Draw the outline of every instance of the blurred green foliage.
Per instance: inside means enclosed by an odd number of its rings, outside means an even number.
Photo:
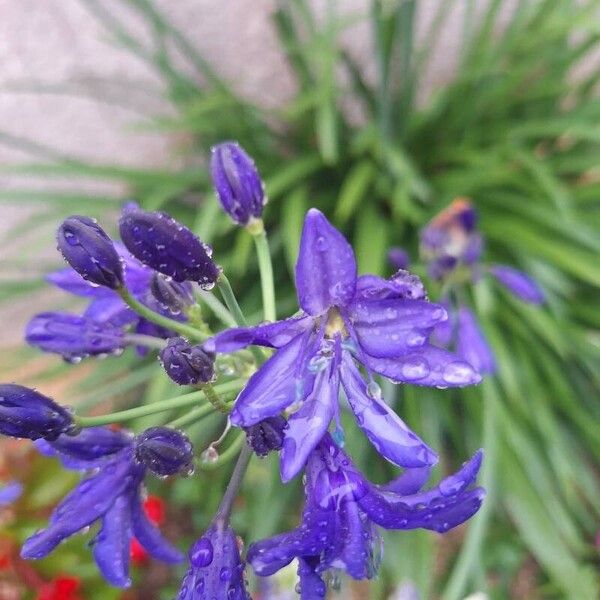
[[[372,584],[372,598],[382,598],[402,579],[414,580],[425,598],[456,600],[475,590],[488,590],[491,597],[595,599],[598,595],[596,534],[600,510],[599,346],[600,226],[600,67],[592,62],[583,72],[576,69],[600,47],[600,3],[596,0],[521,0],[507,13],[503,0],[465,3],[460,62],[451,82],[417,104],[425,69],[456,1],[444,0],[422,38],[415,37],[418,0],[364,0],[372,33],[376,77],[371,81],[339,41],[340,31],[358,19],[338,16],[334,0],[317,16],[305,0],[278,1],[273,23],[299,87],[293,100],[279,110],[266,110],[242,98],[148,0],[119,0],[139,13],[153,43],[142,41],[99,0],[81,0],[118,44],[147,63],[161,78],[174,114],[154,117],[142,126],[187,136],[188,169],[148,170],[85,163],[29,141],[0,134],[0,141],[30,152],[35,161],[2,170],[43,179],[67,176],[122,182],[145,208],[169,210],[215,247],[215,255],[230,276],[247,313],[258,319],[260,294],[249,235],[234,228],[219,211],[204,168],[195,165],[206,160],[212,143],[235,138],[253,155],[265,179],[270,201],[265,215],[275,263],[280,316],[296,309],[291,278],[302,218],[308,206],[318,206],[352,238],[361,270],[388,275],[385,258],[389,245],[401,245],[416,254],[418,228],[457,195],[470,197],[480,212],[482,229],[487,239],[486,260],[512,264],[533,274],[546,290],[549,301],[543,310],[519,304],[484,279],[474,287],[472,299],[499,360],[499,374],[476,389],[455,391],[387,387],[386,396],[429,443],[441,450],[444,468],[455,467],[480,445],[487,449],[482,481],[489,494],[482,512],[470,524],[464,539],[412,532],[388,534],[382,575]],[[77,386],[86,408],[116,398],[123,403],[154,402],[176,392],[152,361],[140,361],[128,354],[99,363]],[[254,464],[235,518],[240,533],[249,541],[293,525],[301,497],[296,483],[281,490],[273,460]],[[122,199],[24,188],[17,192],[0,189],[1,200],[36,203],[42,210],[29,227],[55,222],[74,210],[110,220]],[[159,487],[199,533],[212,514],[230,469]],[[349,424],[348,448],[371,478],[382,481],[392,473]],[[3,284],[0,301],[7,304],[35,289],[41,282],[20,280]],[[199,449],[216,437],[219,420],[191,430]],[[3,244],[12,243],[26,230],[9,233]],[[183,543],[193,539],[188,525],[180,533]],[[361,113],[362,119],[349,118],[348,103]],[[523,593],[517,584],[526,574],[531,582]]]

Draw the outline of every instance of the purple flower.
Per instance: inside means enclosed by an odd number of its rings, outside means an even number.
[[[258,456],[263,457],[272,451],[276,451],[282,448],[284,440],[284,433],[288,426],[285,418],[279,414],[265,419],[255,424],[245,428],[247,442]]]
[[[99,323],[86,316],[80,316],[68,313],[54,312],[39,313],[31,319],[26,328],[26,339],[27,343],[44,351],[59,354],[67,361],[76,362],[87,356],[103,355],[118,352],[124,348],[126,344],[123,331],[107,322]]]
[[[62,439],[48,445],[60,456],[65,457],[73,469],[78,461],[80,471],[94,469],[58,505],[52,514],[47,528],[36,533],[24,542],[20,555],[26,559],[42,559],[67,538],[99,521],[101,526],[93,541],[93,556],[102,574],[110,584],[120,587],[130,586],[129,570],[130,544],[133,537],[155,558],[171,564],[179,563],[184,559],[179,551],[162,537],[159,531],[146,517],[143,507],[143,481],[145,469],[134,457],[133,439],[129,438],[129,444],[117,449],[124,438],[118,441],[116,436],[100,434],[101,427],[86,431],[84,443],[65,445]],[[107,442],[111,436],[114,443]],[[96,447],[91,452],[89,446]],[[95,437],[99,442],[94,444]]]
[[[473,265],[478,261],[483,249],[483,239],[476,229],[477,221],[477,214],[474,208],[466,198],[457,198],[448,207],[437,215],[421,232],[420,247],[421,253],[428,263],[428,271],[430,276],[435,279],[443,279],[460,264]]]
[[[7,506],[11,504],[17,500],[21,495],[23,491],[23,487],[20,483],[15,481],[11,481],[0,488],[0,507]]]
[[[214,379],[214,361],[215,357],[214,353],[207,351],[198,345],[192,346],[182,337],[169,338],[167,346],[160,353],[160,360],[167,374],[172,380],[180,385],[192,385],[209,382]]]
[[[193,470],[193,447],[188,437],[182,432],[165,427],[153,427],[145,431],[136,438],[135,447],[135,458],[156,476],[163,477],[176,474],[189,475]]]
[[[426,301],[421,281],[403,270],[389,281],[369,275],[357,278],[355,257],[349,244],[318,210],[311,208],[305,219],[296,271],[296,285],[302,313],[295,317],[254,327],[227,330],[207,341],[203,346],[209,351],[230,352],[251,344],[277,348],[276,352],[250,379],[238,398],[231,414],[232,424],[248,427],[275,415],[292,406],[297,409],[289,419],[281,456],[282,480],[287,481],[297,474],[334,419],[340,432],[338,394],[341,383],[359,425],[382,455],[400,467],[419,467],[435,464],[438,456],[404,424],[382,399],[378,386],[372,381],[365,384],[355,362],[363,363],[369,373],[373,371],[398,382],[441,387],[470,385],[479,381],[480,377],[470,365],[448,351],[430,345],[428,339],[435,326],[447,318],[444,308]]]
[[[191,305],[193,301],[191,285],[187,282],[177,282],[166,276],[160,273],[154,273],[150,282],[150,291],[158,303],[166,310],[173,314],[179,314]]]
[[[180,282],[188,280],[197,282],[201,287],[210,288],[216,283],[221,271],[211,259],[212,250],[204,244],[186,227],[165,213],[143,211],[135,205],[129,205],[123,212],[119,225],[122,240],[127,248],[138,260],[159,272],[171,277],[176,281]]]
[[[237,540],[232,528],[216,521],[205,533],[189,550],[189,556],[190,566],[184,578],[176,600],[251,600],[244,582],[244,564],[240,557]]]
[[[343,570],[355,579],[372,578],[377,572],[381,556],[382,544],[376,525],[389,529],[410,529],[421,528],[443,533],[465,521],[478,511],[485,494],[481,488],[472,488],[481,464],[482,451],[477,452],[458,472],[444,479],[436,487],[420,492],[429,475],[430,467],[408,469],[399,478],[384,486],[373,485],[363,477],[348,457],[333,441],[330,434],[326,434],[310,455],[306,468],[305,506],[300,526],[296,529],[252,544],[248,552],[248,561],[259,576],[271,575],[295,559],[299,559],[300,593],[303,600],[325,598],[326,590],[322,577],[323,573],[334,568]]]
[[[397,247],[392,247],[388,252],[388,261],[394,269],[398,270],[403,268],[403,270],[408,268],[410,264],[410,259],[407,252],[403,248]]]
[[[210,167],[213,183],[217,196],[225,212],[237,223],[241,225],[246,225],[252,220],[261,218],[266,199],[263,183],[252,159],[236,142],[224,142],[212,148]]]
[[[489,270],[496,279],[509,291],[514,295],[524,301],[534,304],[540,304],[544,302],[545,298],[543,290],[540,287],[533,279],[524,273],[511,267],[503,265],[493,265]]]
[[[124,283],[123,267],[118,254],[110,238],[98,224],[96,220],[85,216],[71,216],[64,221],[59,228],[57,234],[58,249],[72,268],[86,280],[94,284],[114,289],[122,287]]]
[[[28,438],[34,440],[41,438],[54,439],[63,433],[73,430],[73,420],[70,412],[49,398],[32,389],[17,384],[0,384],[0,433],[4,435],[19,438]]]

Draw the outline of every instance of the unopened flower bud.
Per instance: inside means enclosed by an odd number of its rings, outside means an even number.
[[[208,288],[214,286],[220,274],[220,269],[211,258],[212,250],[198,239],[192,231],[168,215],[160,212],[149,212],[141,210],[133,205],[125,210],[120,220],[120,233],[123,242],[131,254],[148,266],[180,282],[188,280],[197,282],[200,286]]]
[[[167,346],[160,353],[160,359],[165,370],[171,379],[180,385],[191,385],[210,382],[214,376],[214,364],[215,354],[211,352],[207,352],[198,345],[192,346],[184,339],[179,337],[169,339]]]
[[[135,455],[137,460],[157,476],[162,477],[177,474],[189,474],[193,469],[193,447],[187,436],[179,431],[165,427],[153,427],[145,431],[136,438]]]
[[[269,417],[255,424],[245,428],[247,436],[247,442],[257,455],[263,457],[272,451],[276,451],[282,448],[284,437],[284,432],[288,425],[284,417],[277,415],[278,416]]]
[[[124,286],[124,274],[121,260],[110,238],[94,219],[84,216],[71,216],[65,220],[59,228],[57,234],[58,249],[71,267],[85,279],[95,284],[115,289]]]
[[[28,324],[26,331],[26,339],[27,343],[44,351],[62,355],[65,360],[72,362],[76,362],[87,356],[93,356],[104,355],[120,351],[126,344],[122,330],[108,323],[98,323],[87,317],[68,313],[54,312],[46,312],[34,316]]]
[[[217,196],[225,212],[237,223],[241,225],[246,225],[253,219],[259,219],[262,215],[263,207],[266,202],[264,186],[253,160],[236,142],[224,142],[212,148],[212,153],[210,166],[213,183]]]
[[[73,428],[73,420],[69,411],[59,405],[49,398],[29,388],[14,384],[0,384],[0,433],[8,436],[35,440],[40,438],[55,439],[62,433],[69,431]]]
[[[150,291],[159,304],[165,309],[174,314],[179,314],[192,304],[193,299],[189,282],[179,282],[175,281],[171,278],[160,273],[154,273],[150,283]]]
[[[402,269],[404,270],[408,268],[410,264],[410,259],[406,251],[399,247],[392,247],[388,252],[388,261],[393,268],[397,270]]]

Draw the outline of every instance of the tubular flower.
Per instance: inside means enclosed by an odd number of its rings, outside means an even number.
[[[214,286],[220,274],[220,269],[211,259],[212,250],[195,236],[193,232],[165,213],[143,211],[133,203],[125,207],[119,223],[121,237],[129,252],[143,263],[159,272],[173,278],[176,282],[193,281],[208,289]]]
[[[248,561],[259,576],[269,576],[297,558],[299,562],[300,592],[302,600],[325,598],[326,588],[322,575],[330,569],[341,569],[356,579],[373,578],[377,572],[382,552],[382,544],[376,525],[388,529],[428,529],[442,533],[462,523],[476,513],[482,502],[485,492],[480,488],[472,488],[481,464],[482,452],[478,452],[456,473],[444,479],[436,487],[420,492],[429,475],[430,467],[408,469],[399,478],[384,486],[373,485],[363,477],[345,453],[338,447],[329,434],[326,434],[309,456],[306,470],[305,505],[301,523],[297,529],[251,544],[248,553]]]
[[[36,440],[40,438],[55,439],[62,434],[73,430],[73,420],[70,412],[49,398],[32,389],[17,384],[0,384],[0,433],[7,436]]]
[[[160,360],[168,376],[176,383],[180,385],[193,385],[203,383],[208,383],[214,379],[214,353],[206,351],[199,345],[192,346],[182,337],[169,338],[167,346],[160,353]]]
[[[134,453],[134,439],[119,432],[110,432],[103,428],[91,428],[83,433],[84,439],[74,443],[69,443],[60,437],[57,441],[45,444],[43,448],[61,457],[70,468],[85,471],[93,469],[92,474],[84,478],[53,511],[48,527],[28,538],[22,547],[21,556],[27,559],[39,559],[47,555],[65,539],[99,521],[101,526],[93,542],[93,555],[100,571],[108,582],[119,587],[128,587],[131,582],[129,577],[130,545],[134,536],[147,552],[157,559],[173,564],[184,560],[179,551],[163,538],[157,528],[148,520],[143,507],[143,481],[146,468],[136,460]]]
[[[284,320],[252,327],[227,330],[204,343],[208,351],[229,352],[253,344],[276,348],[277,352],[252,376],[238,398],[231,415],[233,425],[248,427],[278,414],[286,408],[297,409],[289,418],[281,456],[281,475],[286,482],[300,471],[309,455],[334,419],[340,436],[338,392],[341,383],[359,425],[380,453],[391,462],[404,467],[421,467],[435,464],[438,456],[385,404],[376,383],[364,381],[356,363],[364,364],[368,372],[378,373],[396,382],[438,387],[463,386],[479,382],[480,377],[470,365],[448,351],[431,345],[428,339],[435,326],[447,318],[446,312],[441,306],[427,302],[420,279],[402,270],[389,281],[370,275],[357,277],[354,253],[345,239],[317,209],[310,209],[305,219],[296,271],[296,285],[302,314]]]
[[[58,249],[71,267],[85,279],[93,284],[113,289],[121,288],[124,283],[123,267],[118,253],[109,237],[93,218],[82,216],[71,216],[64,221],[59,228],[57,234]]]
[[[190,549],[189,554],[190,567],[184,578],[176,600],[251,600],[245,586],[244,573],[244,564],[240,557],[237,539],[232,528],[216,521]]]
[[[432,278],[457,284],[476,281],[485,272],[489,272],[509,291],[521,300],[538,305],[544,301],[543,291],[533,279],[521,271],[505,265],[495,265],[485,269],[480,263],[483,247],[483,238],[477,230],[477,214],[473,206],[467,199],[459,198],[439,214],[422,230],[420,248],[422,256],[428,263],[428,272]],[[474,314],[469,308],[448,298],[444,298],[441,303],[448,310],[449,320],[437,325],[434,334],[435,339],[442,345],[455,348],[456,353],[481,373],[493,373],[496,369],[494,355]]]
[[[252,159],[236,142],[224,142],[212,148],[210,167],[214,187],[218,198],[224,210],[236,224],[246,225],[252,220],[261,218],[266,199],[263,183]]]

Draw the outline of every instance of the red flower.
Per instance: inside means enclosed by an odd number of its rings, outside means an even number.
[[[58,576],[49,582],[44,584],[39,588],[36,600],[83,600],[83,597],[78,594],[80,587],[80,580],[77,578],[69,576]]]
[[[149,496],[144,502],[144,510],[149,520],[154,524],[158,526],[164,521],[165,513],[165,506],[164,502],[160,497],[154,496]],[[135,538],[131,540],[130,551],[130,557],[133,564],[138,566],[143,564],[148,560],[148,555],[146,551]]]

